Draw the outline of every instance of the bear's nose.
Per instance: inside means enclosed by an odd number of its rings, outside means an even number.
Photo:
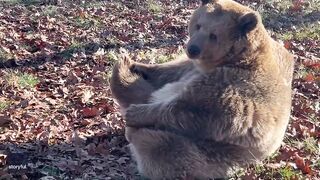
[[[188,47],[188,54],[191,55],[189,56],[193,58],[198,56],[201,52],[201,50],[198,46],[194,45],[192,45]]]

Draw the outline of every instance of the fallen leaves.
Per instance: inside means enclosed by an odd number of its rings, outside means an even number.
[[[159,53],[164,55],[163,61],[172,59],[174,54],[179,53],[187,38],[187,22],[193,9],[198,6],[199,1],[174,1],[160,0],[162,12],[152,12],[148,11],[148,1],[140,1],[139,7],[135,2],[122,0],[118,2],[106,1],[76,3],[62,2],[57,6],[14,4],[16,5],[1,4],[0,25],[0,104],[4,98],[7,102],[4,109],[0,108],[0,150],[5,149],[9,151],[22,150],[30,152],[31,171],[26,175],[31,179],[49,178],[66,179],[82,178],[93,179],[138,179],[134,163],[130,157],[124,134],[124,123],[119,114],[117,105],[112,99],[108,85],[108,79],[113,64],[120,59],[121,47],[138,61],[156,63],[160,58]],[[320,132],[319,74],[320,66],[319,41],[316,36],[305,38],[297,37],[287,38],[283,45],[298,57],[295,78],[293,83],[294,93],[293,97],[292,118],[286,135],[287,139],[298,141],[299,145],[286,141],[277,156],[262,166],[267,169],[268,173],[254,169],[249,169],[243,179],[268,179],[270,172],[278,171],[278,169],[291,170],[298,174],[301,172],[312,178],[319,178],[319,168],[316,164],[318,155],[305,147],[306,139],[310,138],[319,144]],[[298,34],[298,16],[305,18],[303,14],[309,2],[296,0],[286,5],[289,10],[281,24],[281,32],[292,31]],[[7,80],[7,68],[13,68],[21,73],[35,75],[39,80],[34,87],[18,87],[18,81],[9,86]],[[282,12],[274,4],[255,1],[242,1],[257,8],[271,6],[277,16],[264,22],[277,25]],[[276,172],[271,178],[282,179],[287,177]],[[0,177],[12,176],[0,170]],[[291,175],[290,179],[300,179],[299,175]],[[0,163],[5,160],[0,155]]]
[[[293,45],[291,41],[287,40],[285,41],[284,42],[284,47],[289,50],[293,48]]]
[[[304,79],[305,81],[310,82],[316,81],[314,80],[316,79],[315,76],[313,74],[307,74]]]
[[[295,163],[297,166],[303,173],[312,175],[313,173],[313,172],[310,167],[309,162],[307,162],[301,157],[296,153],[294,159],[295,159]]]
[[[305,4],[304,0],[294,0],[292,5],[289,10],[293,12],[295,12],[302,11],[303,7]]]
[[[94,107],[91,108],[87,107],[83,109],[82,110],[82,114],[84,118],[92,118],[98,115],[99,113],[99,112],[98,108]]]

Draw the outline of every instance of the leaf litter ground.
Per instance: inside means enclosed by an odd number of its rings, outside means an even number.
[[[111,95],[108,82],[113,64],[120,59],[119,53],[126,51],[134,60],[150,63],[159,63],[171,60],[178,54],[183,52],[183,46],[187,39],[187,23],[193,9],[199,5],[197,1],[126,1],[103,1],[81,2],[71,1],[50,4],[39,1],[12,1],[0,1],[0,156],[0,178],[35,179],[45,178],[50,179],[140,179],[133,161],[130,156],[124,134],[124,122],[119,113],[118,107]],[[233,179],[313,179],[320,178],[319,128],[320,106],[319,100],[320,94],[320,52],[319,48],[320,38],[320,5],[318,1],[278,1],[274,0],[267,3],[262,1],[241,1],[260,12],[267,27],[274,38],[283,41],[284,46],[296,55],[296,65],[293,86],[294,91],[291,121],[283,144],[278,153],[259,165],[249,167],[244,171],[239,172]],[[9,164],[28,163],[29,171],[21,171],[10,169]],[[13,157],[20,157],[17,161]]]

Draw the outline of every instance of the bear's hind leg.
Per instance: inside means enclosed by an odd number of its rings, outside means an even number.
[[[173,179],[179,177],[194,176],[194,171],[204,166],[206,166],[205,161],[201,154],[199,154],[196,146],[188,140],[183,137],[167,132],[158,130],[144,129],[146,128],[137,129],[128,127],[126,130],[126,136],[130,143],[130,148],[137,162],[139,172],[145,176],[152,179],[160,179],[164,178]]]

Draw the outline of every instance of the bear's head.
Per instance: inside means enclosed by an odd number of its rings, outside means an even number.
[[[265,30],[262,24],[260,15],[251,9],[231,0],[202,0],[202,4],[192,15],[189,25],[189,34],[190,38],[186,47],[186,52],[189,58],[193,60],[196,65],[205,71],[209,71],[215,67],[227,62],[233,64],[232,60],[237,59],[236,56],[239,55],[248,49],[258,48],[260,38],[253,36],[260,36],[259,29]]]

